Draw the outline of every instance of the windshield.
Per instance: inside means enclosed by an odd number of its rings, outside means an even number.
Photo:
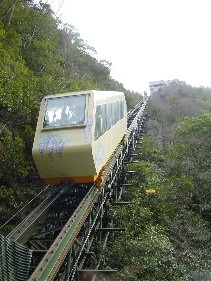
[[[70,125],[80,124],[84,124],[85,120],[86,95],[80,95],[76,96],[67,96],[63,97],[51,98],[47,99],[47,104],[44,121],[43,126],[44,128],[49,127],[65,126]]]

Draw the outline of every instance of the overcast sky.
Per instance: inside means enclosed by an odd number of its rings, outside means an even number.
[[[207,86],[211,87],[211,0],[97,0],[46,0],[53,8],[56,14],[62,21],[73,25],[80,34],[82,39],[95,48],[99,59],[105,59],[112,63],[111,72],[111,76],[116,80],[124,85],[127,89],[142,92],[148,89],[148,83],[152,81],[175,79],[179,79],[193,86]]]

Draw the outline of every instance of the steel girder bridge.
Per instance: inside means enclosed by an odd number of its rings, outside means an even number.
[[[144,115],[147,99],[137,104],[136,107],[129,112],[127,118],[128,122],[127,129],[126,144],[122,144],[111,158],[109,163],[103,176],[103,187],[100,191],[95,184],[61,184],[55,187],[51,186],[45,188],[51,190],[49,195],[6,237],[0,235],[0,281],[7,281],[75,281],[90,280],[94,281],[97,273],[111,274],[117,272],[114,270],[106,270],[100,269],[100,265],[101,257],[99,253],[99,245],[105,246],[111,232],[124,230],[121,228],[113,228],[109,215],[109,204],[116,204],[122,205],[130,203],[120,201],[125,188],[130,185],[126,182],[130,176],[135,171],[126,171],[126,165],[134,161],[137,155],[135,152],[136,146],[140,141],[144,123]]]

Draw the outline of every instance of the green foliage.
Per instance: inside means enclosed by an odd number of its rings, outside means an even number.
[[[170,177],[178,178],[177,180],[185,178],[189,178],[195,186],[194,192],[191,193],[193,198],[193,204],[200,202],[200,209],[202,206],[202,204],[207,207],[211,199],[209,189],[208,187],[211,179],[210,170],[211,172],[211,167],[210,158],[211,156],[209,139],[211,138],[211,115],[207,114],[204,114],[194,118],[185,118],[179,125],[176,130],[176,135],[175,142],[166,153],[165,160],[166,158],[166,169]]]
[[[211,94],[210,89],[198,88],[193,88],[183,83],[178,83],[162,89],[151,97],[148,109],[148,115],[139,163],[130,165],[127,169],[137,171],[130,181],[134,186],[125,192],[123,201],[131,200],[131,205],[123,207],[117,207],[113,209],[114,224],[126,228],[125,232],[118,236],[116,240],[112,242],[112,250],[108,249],[107,257],[109,257],[108,265],[118,268],[117,280],[125,281],[152,280],[173,280],[177,281],[192,280],[209,280],[211,271],[210,260],[211,241],[210,222],[211,199],[210,194],[211,167],[210,162],[211,114]]]
[[[0,201],[1,209],[0,209],[2,213],[1,212],[1,217],[4,217],[2,216],[4,212],[5,212],[8,216],[9,212],[8,210],[7,211],[4,209],[9,209],[12,208],[17,207],[17,203],[15,199],[13,190],[8,188],[3,187],[5,186],[0,186]],[[4,208],[1,207],[5,206],[4,207]]]
[[[163,86],[159,91],[154,93],[150,98],[149,105],[149,114],[153,114],[153,118],[157,118],[161,120],[165,123],[169,123],[171,124],[175,122],[181,118],[189,116],[190,117],[195,117],[204,112],[209,113],[211,106],[211,89],[202,87],[198,88],[190,86],[183,82],[180,81],[176,82],[177,81],[167,86]]]
[[[36,4],[32,1],[24,0],[5,0],[0,2],[0,184],[8,191],[15,195],[12,197],[8,195],[11,205],[17,205],[19,201],[24,201],[17,194],[22,194],[24,181],[27,186],[32,184],[31,179],[39,178],[34,165],[31,152],[38,114],[41,100],[45,95],[59,93],[92,89],[103,90],[113,90],[125,92],[129,110],[134,105],[143,98],[140,94],[131,92],[125,89],[122,84],[110,77],[110,62],[96,60],[96,50],[87,44],[80,36],[76,29],[72,25],[62,24],[55,16],[51,9],[50,5],[43,3]],[[2,205],[2,214],[12,212],[12,208],[6,209],[7,207]],[[25,198],[32,190],[26,190]],[[1,215],[5,220],[9,216]],[[14,204],[13,197],[15,198],[17,204]]]
[[[131,168],[137,172],[131,182],[135,186],[125,193],[124,201],[130,199],[132,204],[124,207],[115,207],[113,210],[114,224],[119,226],[127,228],[116,240],[111,243],[112,250],[108,249],[107,255],[109,266],[117,268],[119,273],[116,279],[121,281],[128,280],[134,281],[139,280],[190,280],[194,273],[199,274],[211,270],[209,263],[209,254],[211,245],[210,240],[211,236],[208,224],[200,214],[190,208],[195,190],[195,185],[187,176],[182,178],[168,178],[158,170],[155,173],[154,166],[142,161],[137,164],[132,164]]]
[[[114,248],[111,254],[113,257],[113,265],[118,268],[122,268],[122,265],[126,265],[123,269],[119,271],[118,276],[115,280],[120,280],[124,281],[129,280],[133,281],[140,280],[144,280],[148,281],[155,280],[179,280],[178,278],[181,274],[181,269],[178,267],[175,256],[175,251],[171,243],[168,238],[165,234],[162,229],[157,226],[153,226],[146,229],[146,231],[140,231],[139,235],[134,239],[129,236],[124,236],[119,239],[117,247]],[[168,277],[171,276],[171,279]]]
[[[14,189],[12,188],[6,188],[5,186],[1,186],[0,184],[0,226],[6,221],[10,219],[11,215],[12,214],[13,214],[15,209],[17,208],[18,204],[14,193]],[[11,228],[10,231],[12,230]],[[4,230],[6,230],[5,228]],[[2,231],[1,232],[2,234]]]
[[[144,145],[142,146],[141,153],[141,157],[143,160],[151,162],[151,163],[155,161],[157,164],[157,162],[161,162],[163,161],[163,157],[162,152],[159,147],[155,139],[151,136],[146,136],[148,135],[144,136],[143,137],[143,141]]]
[[[4,184],[11,185],[16,182],[18,182],[24,179],[24,177],[28,174],[29,170],[29,166],[25,158],[24,157],[24,153],[25,145],[23,139],[17,136],[15,136],[8,132],[4,132],[3,136],[1,136],[0,143],[0,150],[1,154],[0,163],[0,175],[1,179]]]

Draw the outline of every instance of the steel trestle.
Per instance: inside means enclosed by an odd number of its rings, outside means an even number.
[[[25,248],[29,249],[31,263],[28,277],[24,276],[20,281],[24,281],[28,280],[33,281],[37,280],[42,281],[75,281],[84,280],[85,276],[91,276],[91,280],[95,280],[96,274],[100,273],[111,274],[115,274],[116,270],[105,270],[100,268],[101,256],[98,249],[100,244],[104,248],[109,237],[109,234],[118,231],[124,231],[122,227],[117,228],[113,228],[109,214],[109,204],[124,205],[132,204],[129,202],[121,202],[120,200],[125,189],[131,185],[126,183],[126,180],[132,176],[135,171],[126,171],[125,167],[128,163],[135,162],[138,156],[135,152],[136,144],[140,145],[140,134],[142,133],[144,121],[144,111],[148,100],[144,100],[128,113],[128,126],[125,143],[120,145],[110,160],[103,175],[102,188],[101,192],[95,185],[85,184],[66,184],[59,186],[57,192],[54,192],[48,197],[13,231],[8,235],[7,239],[12,243],[23,244]],[[7,273],[2,271],[2,266],[0,263],[0,275],[4,281],[10,280],[5,277]],[[0,261],[4,259],[5,263],[5,252],[1,252]],[[15,272],[15,265],[10,265]]]

